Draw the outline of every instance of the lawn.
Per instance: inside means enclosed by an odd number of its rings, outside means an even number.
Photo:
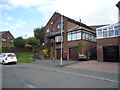
[[[23,53],[16,53],[17,58],[18,62],[29,63],[34,61],[36,60],[29,59],[30,55],[31,57],[33,53],[31,52],[27,52]]]

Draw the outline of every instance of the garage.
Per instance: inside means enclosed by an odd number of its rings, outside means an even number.
[[[104,62],[118,62],[119,60],[119,46],[117,45],[113,46],[104,46],[103,49],[103,56]]]
[[[78,60],[79,55],[78,52],[78,48],[74,48],[76,47],[72,48],[69,48],[69,59],[72,60]]]

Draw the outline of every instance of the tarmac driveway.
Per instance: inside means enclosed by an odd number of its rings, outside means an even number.
[[[118,74],[118,63],[116,62],[100,62],[93,60],[89,61],[86,61],[75,64],[66,66],[66,67],[80,69],[89,70],[101,72],[111,73]]]

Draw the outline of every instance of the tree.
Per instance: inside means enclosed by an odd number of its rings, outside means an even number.
[[[13,42],[14,46],[21,48],[24,48],[25,46],[25,42],[23,38],[21,37],[16,38]]]
[[[44,44],[44,37],[45,27],[40,27],[42,28],[36,28],[34,31],[34,37],[38,40],[40,45],[42,45],[43,42]]]
[[[83,46],[84,47],[82,43],[78,43],[77,46],[79,55],[83,50]]]
[[[39,41],[35,38],[33,37],[31,37],[26,40],[28,44],[32,46],[35,51],[35,48],[39,45]]]

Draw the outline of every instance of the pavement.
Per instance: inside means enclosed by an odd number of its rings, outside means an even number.
[[[118,74],[118,63],[116,62],[99,62],[95,60],[90,60],[92,61],[88,61],[80,62],[76,64],[65,66],[69,68],[82,69],[92,71],[102,72],[111,73]]]
[[[63,60],[62,63],[63,65],[61,66],[69,68],[80,69],[92,71],[103,72],[109,73],[118,74],[118,63],[116,62],[99,62],[95,60],[85,61],[69,61]],[[60,67],[60,60],[37,60],[34,62],[31,63],[34,64],[49,66]]]
[[[37,60],[34,62],[31,63],[34,64],[43,65],[50,66],[56,66],[57,67],[61,66],[60,64],[60,60]],[[75,64],[81,62],[79,61],[72,61],[62,60],[62,66],[67,66],[70,65]]]

